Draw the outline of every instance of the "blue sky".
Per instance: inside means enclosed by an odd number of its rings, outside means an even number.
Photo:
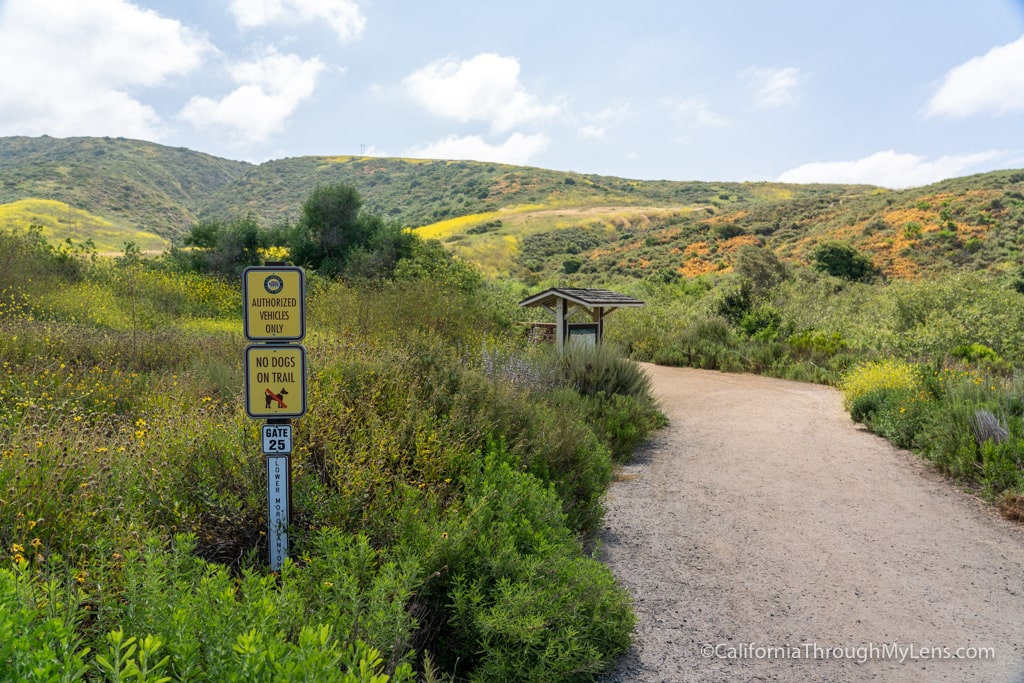
[[[301,155],[369,155],[483,160],[642,179],[872,183],[890,187],[908,187],[994,169],[1024,167],[1024,2],[1020,0],[862,0],[857,3],[822,0],[588,1],[381,0],[0,0],[0,135],[123,136],[254,162]]]

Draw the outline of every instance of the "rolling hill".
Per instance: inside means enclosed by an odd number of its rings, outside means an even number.
[[[152,233],[171,240],[181,237],[198,218],[198,211],[211,194],[241,176],[252,165],[177,148],[119,138],[44,138],[0,137],[0,205],[26,199],[55,200],[101,218],[116,228],[130,235],[136,231]]]
[[[253,215],[264,227],[296,221],[302,203],[317,184],[345,182],[359,190],[366,209],[437,239],[492,277],[513,277],[531,282],[558,276],[584,282],[613,277],[675,278],[727,271],[739,246],[762,243],[789,261],[806,262],[816,244],[840,239],[869,254],[878,270],[889,278],[912,278],[948,270],[1019,269],[1024,238],[1024,171],[1004,171],[948,180],[926,187],[897,191],[868,186],[666,181],[645,181],[489,163],[344,156],[301,157],[250,164],[134,140],[99,138],[0,138],[0,217],[24,200],[63,201],[65,217],[80,211],[130,236],[149,233],[177,242],[197,220]],[[60,222],[40,214],[38,222],[51,227],[54,239],[64,239]],[[23,202],[17,213],[21,224],[32,219]]]

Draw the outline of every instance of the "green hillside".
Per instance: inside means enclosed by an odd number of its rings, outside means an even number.
[[[914,278],[938,272],[985,270],[1004,271],[1019,268],[1024,217],[1024,172],[1004,171],[947,180],[927,187],[896,191],[867,186],[636,180],[490,163],[342,156],[297,157],[253,165],[138,141],[102,138],[17,138],[0,138],[0,205],[26,199],[57,200],[124,230],[143,230],[177,242],[198,220],[252,215],[264,227],[297,221],[302,203],[317,184],[346,183],[357,188],[366,209],[437,239],[492,277],[512,277],[530,283],[571,276],[582,283],[619,277],[669,279],[730,271],[737,248],[749,243],[767,246],[788,262],[806,263],[817,244],[842,239],[868,255],[880,273],[889,278]]]
[[[90,242],[95,250],[100,253],[121,252],[127,243],[135,244],[141,251],[148,253],[159,253],[165,251],[170,244],[168,240],[152,233],[115,226],[107,220],[80,209],[75,209],[60,201],[44,199],[24,199],[0,205],[0,230],[26,231],[37,227],[44,238],[51,242],[58,242],[69,239],[76,245]]]
[[[610,277],[670,279],[730,271],[738,249],[745,245],[765,245],[789,263],[807,263],[818,244],[836,240],[847,242],[870,257],[878,271],[887,278],[905,279],[943,272],[985,270],[1003,271],[1018,268],[1024,258],[1024,172],[1002,171],[944,181],[927,187],[896,191],[868,187],[806,186],[794,187],[765,184],[743,184],[731,195],[720,194],[711,201],[670,206],[606,205],[570,208],[547,205],[490,212],[421,227],[420,235],[441,239],[447,246],[491,275],[509,275],[530,282],[573,274],[581,282],[605,280]]]
[[[181,237],[196,220],[197,211],[209,196],[245,172],[251,165],[178,148],[173,148],[135,140],[103,138],[44,138],[0,137],[0,205],[28,198],[56,200],[99,217],[120,228],[150,232],[172,239]]]
[[[550,207],[607,205],[666,206],[699,204],[717,207],[754,204],[780,197],[800,197],[847,191],[843,188],[758,184],[661,181],[642,181],[473,161],[446,161],[340,156],[292,158],[267,162],[249,170],[242,178],[214,194],[205,205],[202,214],[220,217],[252,212],[264,223],[298,219],[300,204],[317,184],[344,182],[357,188],[368,209],[414,228],[444,220],[527,205],[540,205]]]

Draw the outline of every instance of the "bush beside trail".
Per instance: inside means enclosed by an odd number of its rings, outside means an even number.
[[[0,405],[0,680],[277,680],[410,681],[422,676],[433,680],[588,680],[628,647],[634,619],[629,598],[605,567],[589,556],[614,458],[632,450],[661,419],[648,393],[599,382],[584,396],[552,356],[527,346],[508,323],[517,313],[508,292],[462,278],[419,279],[415,275],[358,285],[309,278],[310,412],[296,423],[291,557],[276,576],[265,568],[266,482],[256,422],[245,416],[240,394],[243,340],[235,282],[176,270],[173,262],[135,258],[89,262],[33,244],[10,254],[27,254],[40,278],[1,280]],[[590,362],[599,377],[602,363],[627,368],[632,362],[614,358]],[[456,272],[434,263],[429,272]]]

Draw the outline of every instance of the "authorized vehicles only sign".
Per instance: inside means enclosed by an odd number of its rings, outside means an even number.
[[[304,273],[301,268],[288,266],[260,266],[246,268],[243,275],[244,317],[244,330],[246,338],[251,341],[285,342],[301,340],[305,334],[305,284]]]

